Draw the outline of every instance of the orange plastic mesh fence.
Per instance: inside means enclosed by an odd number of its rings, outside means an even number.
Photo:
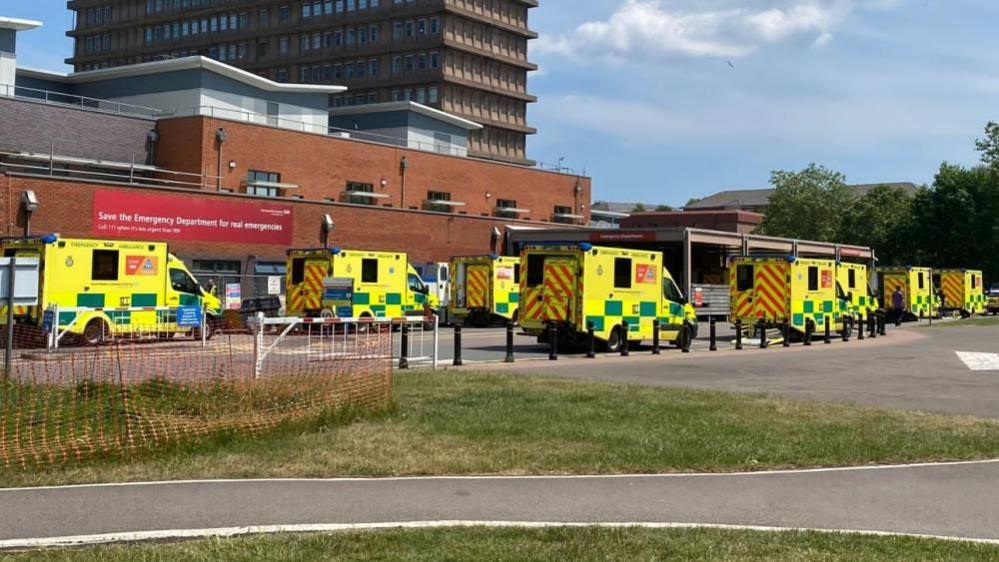
[[[45,349],[45,335],[38,328],[17,326],[9,373],[0,369],[0,469],[26,469],[64,465],[102,458],[129,457],[165,447],[201,442],[226,434],[256,434],[286,424],[306,421],[350,409],[377,410],[390,406],[392,389],[391,326],[360,327],[302,326],[281,337],[282,326],[270,326],[259,339],[249,330],[217,331],[205,344],[192,333],[171,335],[153,330],[122,334],[106,334],[101,344],[89,345],[68,333],[54,353]],[[258,362],[262,350],[268,350],[266,358]]]

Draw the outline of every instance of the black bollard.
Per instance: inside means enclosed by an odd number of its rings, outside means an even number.
[[[865,339],[865,322],[863,312],[859,312],[856,323],[858,328],[858,332],[857,339],[861,341]]]
[[[658,320],[653,320],[653,332],[652,355],[660,355],[660,325]]]
[[[876,325],[876,317],[869,314],[869,318],[868,322],[869,326],[869,336],[872,340],[878,336]]]
[[[595,348],[595,332],[593,322],[587,322],[587,332],[588,348],[586,358],[592,359],[596,357]]]
[[[826,315],[824,323],[824,344],[831,344],[831,321],[830,316]]]
[[[852,320],[852,317],[844,316],[842,319],[842,342],[850,342],[850,332]]]
[[[682,328],[680,343],[681,347],[681,352],[686,354],[691,352],[693,341],[692,331],[685,322]]]
[[[463,363],[462,358],[462,325],[455,325],[454,330],[454,352],[453,366],[462,366]]]
[[[759,345],[760,349],[766,349],[768,345],[767,336],[766,324],[764,320],[760,319],[758,323],[757,330],[757,334],[760,338],[760,343]]]
[[[803,345],[808,346],[812,346],[813,324],[811,321],[806,320],[805,325],[806,323],[805,330],[805,335]]]
[[[553,322],[549,324],[548,330],[549,352],[549,361],[558,361],[558,334],[557,325]]]
[[[879,335],[883,336],[887,336],[887,320],[884,314],[880,313],[876,313],[876,317],[879,328]]]
[[[506,352],[505,363],[515,363],[514,352],[514,326],[513,322],[508,322],[506,326]]]
[[[782,346],[786,348],[790,347],[790,323],[789,319],[785,318],[782,324],[782,337],[783,341]]]
[[[629,341],[628,337],[630,328],[627,322],[623,320],[621,327],[620,355],[623,357],[629,356]]]
[[[742,323],[741,319],[737,319],[735,327],[736,331],[736,345],[735,350],[743,350],[742,333]]]
[[[401,346],[399,362],[399,370],[409,369],[408,354],[409,356],[409,325],[404,322],[401,327],[401,341],[400,339]]]
[[[711,316],[709,321],[710,329],[710,344],[709,351],[717,351],[717,341],[716,324],[716,320],[714,316]]]

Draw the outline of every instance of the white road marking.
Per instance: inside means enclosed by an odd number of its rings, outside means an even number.
[[[203,484],[249,484],[272,483],[358,483],[480,480],[485,481],[621,479],[750,477],[864,471],[883,471],[999,464],[999,458],[978,460],[912,463],[906,464],[885,464],[854,466],[799,469],[787,469],[735,472],[717,472],[642,474],[536,475],[516,476],[494,475],[452,475],[430,476],[368,477],[296,478],[203,479],[97,483],[11,488],[0,488],[0,493],[13,493],[46,490],[64,490],[81,488],[128,487]]]
[[[955,351],[958,358],[972,371],[999,371],[999,354],[991,353],[969,352]]]
[[[830,529],[799,527],[785,527],[698,523],[648,522],[601,522],[473,521],[415,521],[405,522],[275,525],[146,531],[52,537],[12,539],[0,540],[0,550],[49,548],[54,547],[74,547],[121,542],[192,539],[215,537],[234,537],[255,534],[296,533],[325,533],[370,530],[480,527],[537,529],[546,528],[614,528],[675,529],[713,529],[762,532],[810,532],[882,537],[901,537],[992,545],[999,545],[999,539],[977,538],[866,530]]]

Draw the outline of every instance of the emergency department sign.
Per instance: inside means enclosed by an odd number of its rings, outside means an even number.
[[[293,209],[289,205],[229,201],[225,199],[198,195],[185,196],[102,190],[94,192],[93,213],[93,235],[100,237],[112,237],[147,240],[177,240],[256,243],[290,246],[293,240]]]

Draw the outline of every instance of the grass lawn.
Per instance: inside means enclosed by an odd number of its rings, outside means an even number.
[[[147,561],[302,561],[325,560],[432,561],[613,561],[652,560],[756,561],[769,560],[796,561],[900,561],[999,560],[999,548],[992,546],[913,538],[855,536],[838,534],[795,532],[776,533],[701,529],[683,530],[560,528],[534,530],[467,528],[463,529],[398,530],[320,535],[286,535],[200,541],[170,545],[131,545],[34,552],[9,556],[12,561],[122,562],[136,560]]]
[[[465,372],[399,374],[395,383],[395,408],[379,417],[346,424],[334,420],[253,439],[234,439],[137,458],[130,462],[104,461],[79,467],[45,471],[0,470],[0,487],[111,481],[238,477],[312,477],[466,474],[561,474],[652,473],[678,471],[724,471],[990,458],[999,457],[999,421],[794,401],[773,397]]]
[[[980,316],[971,318],[944,322],[934,321],[932,328],[949,328],[973,326],[999,326],[999,316]],[[928,324],[925,323],[921,328],[930,328]]]

